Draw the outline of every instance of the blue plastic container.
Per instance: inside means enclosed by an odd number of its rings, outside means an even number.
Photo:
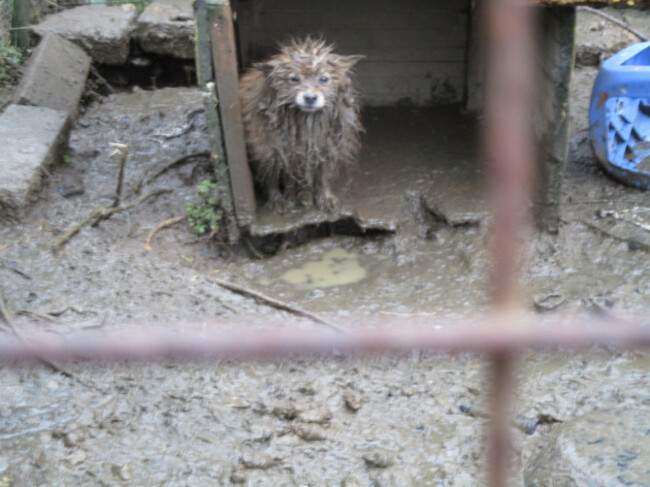
[[[611,57],[603,63],[593,88],[590,106],[590,135],[595,154],[606,171],[614,178],[626,184],[645,189],[650,189],[650,41],[630,46]]]

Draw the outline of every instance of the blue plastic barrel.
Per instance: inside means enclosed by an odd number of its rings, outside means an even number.
[[[598,159],[606,171],[614,178],[626,184],[643,189],[650,189],[650,41],[629,46],[603,62],[594,85],[590,105],[590,135],[593,148]]]

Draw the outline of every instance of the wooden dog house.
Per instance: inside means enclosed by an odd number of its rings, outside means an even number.
[[[205,90],[217,175],[221,183],[230,222],[232,240],[237,239],[241,229],[253,235],[277,233],[342,217],[356,217],[361,228],[394,229],[402,216],[395,201],[411,193],[423,199],[435,214],[453,224],[470,222],[485,208],[473,198],[477,189],[466,181],[478,177],[473,137],[475,128],[467,114],[482,110],[483,53],[477,0],[199,0],[195,2],[197,26],[197,60],[200,84]],[[358,65],[357,75],[363,102],[368,109],[366,142],[362,159],[362,182],[356,185],[354,201],[339,215],[324,215],[314,210],[277,217],[258,209],[247,159],[237,95],[238,65],[244,67],[271,54],[279,41],[307,34],[320,35],[337,46],[337,53],[365,55],[365,61]],[[574,56],[575,7],[580,4],[619,4],[615,0],[605,1],[540,0],[533,2],[539,6],[539,82],[540,104],[534,120],[541,150],[539,161],[541,180],[537,206],[540,224],[551,230],[557,226],[562,182],[568,146],[568,95]],[[394,169],[416,161],[408,170],[412,183]],[[407,141],[396,149],[388,143],[389,139]],[[423,179],[433,181],[424,191],[419,184]],[[629,6],[642,0],[629,0]]]

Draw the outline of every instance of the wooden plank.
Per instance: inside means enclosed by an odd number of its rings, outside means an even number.
[[[231,244],[236,243],[240,237],[239,224],[235,215],[234,200],[231,187],[229,173],[223,144],[221,120],[218,108],[218,101],[215,90],[214,75],[210,34],[210,27],[206,0],[196,0],[194,4],[196,28],[196,49],[197,77],[202,90],[211,149],[211,156],[217,189],[224,212],[224,217],[228,235],[228,239]]]
[[[540,101],[535,120],[535,126],[540,145],[539,161],[541,181],[537,198],[536,212],[539,225],[547,231],[556,232],[559,225],[562,188],[569,144],[569,98],[570,82],[574,64],[575,48],[575,7],[550,7],[542,10],[542,39],[539,57],[540,79],[538,87],[540,95]]]
[[[238,96],[238,75],[236,55],[236,46],[233,25],[232,10],[228,1],[208,1],[208,17],[210,21],[210,32],[212,44],[213,60],[217,93],[222,124],[223,137],[236,215],[240,225],[245,226],[253,222],[256,212],[256,204],[252,179],[247,158],[243,126]]]

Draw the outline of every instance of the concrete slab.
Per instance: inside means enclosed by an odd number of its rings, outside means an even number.
[[[30,196],[39,187],[43,170],[55,161],[66,139],[69,126],[67,112],[43,107],[10,105],[0,117],[0,140],[2,140],[2,151],[0,151],[0,220],[20,217],[30,200]]]
[[[126,63],[129,53],[130,37],[137,15],[137,10],[131,3],[119,6],[88,5],[65,10],[59,13],[47,16],[43,22],[32,27],[33,31],[40,37],[44,37],[49,34],[56,34],[79,45],[92,57],[93,61],[101,64],[118,65]]]
[[[147,6],[138,19],[133,36],[143,50],[151,53],[185,59],[193,59],[195,55],[194,44],[194,26],[192,5],[190,0],[157,0]]]
[[[335,214],[328,214],[312,209],[295,209],[283,215],[278,215],[259,205],[255,222],[248,229],[252,236],[262,236],[292,232],[306,226],[352,218],[362,230],[398,231],[404,225],[416,224],[421,203],[440,220],[451,226],[480,224],[489,214],[482,189],[482,176],[475,152],[476,128],[472,119],[449,107],[438,107],[433,109],[383,108],[366,109],[364,113],[365,136],[358,169],[354,174],[350,189],[341,188],[337,190],[342,202],[341,210]]]
[[[83,49],[57,35],[48,35],[42,39],[32,56],[14,96],[14,103],[24,105],[33,105],[66,111],[70,116],[74,117],[77,111],[78,104],[84,89],[86,80],[90,67],[91,59]]]
[[[473,160],[460,158],[453,162],[437,168],[433,171],[431,185],[424,195],[425,206],[435,215],[451,226],[477,224],[489,216],[489,212],[483,188],[483,178],[478,164]],[[450,162],[445,157],[440,160]]]

